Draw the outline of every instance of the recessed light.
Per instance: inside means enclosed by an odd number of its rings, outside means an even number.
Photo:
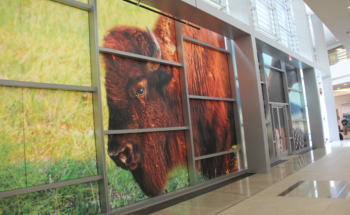
[[[344,84],[342,85],[346,85],[348,84]]]
[[[347,8],[350,9],[350,6]]]

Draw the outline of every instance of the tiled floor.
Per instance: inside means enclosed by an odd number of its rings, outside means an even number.
[[[327,198],[338,184],[350,181],[350,140],[346,140],[336,142],[328,143],[326,148],[322,149],[317,149],[298,156],[294,155],[286,158],[287,162],[282,163],[272,168],[270,174],[256,174],[202,195],[161,210],[152,215],[172,215],[179,214],[184,215],[189,214],[193,215],[200,214],[210,215],[215,214],[223,215],[234,214],[284,214],[293,214],[304,215],[321,214],[325,215],[334,214],[350,214],[350,199]],[[299,185],[285,196],[277,196],[299,181],[307,181]]]

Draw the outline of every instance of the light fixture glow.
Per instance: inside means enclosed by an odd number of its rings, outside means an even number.
[[[342,85],[346,85],[348,84],[344,84]]]

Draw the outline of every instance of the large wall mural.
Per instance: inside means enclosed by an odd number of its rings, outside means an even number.
[[[179,69],[175,67],[105,54],[101,56],[101,84],[103,95],[105,130],[135,129],[154,128],[179,127],[184,125],[182,109]],[[156,132],[114,135],[107,135],[106,139],[107,151],[107,164],[110,200],[110,207],[115,208],[188,186],[187,155],[184,131]],[[101,40],[100,45],[107,48],[138,54],[174,62],[178,61],[176,44],[175,23],[170,19],[121,1],[105,1],[98,4],[99,13],[103,16],[99,18]],[[113,8],[122,8],[117,14]]]
[[[0,192],[74,180],[73,185],[4,198],[0,198],[0,211],[5,213],[92,214],[101,212],[98,179],[98,175],[94,119],[95,89],[92,85],[89,27],[89,12],[48,0],[5,0],[0,6],[0,13],[6,18],[0,24],[0,31],[5,33],[0,35],[0,79],[23,82],[37,82],[34,88],[0,86],[0,143],[2,162],[0,166]],[[177,127],[185,126],[181,93],[180,68],[108,54],[100,54],[100,84],[102,97],[103,129],[111,131]],[[113,209],[189,186],[189,179],[185,131],[177,131],[137,132],[113,134],[104,136],[108,183],[109,207]],[[151,12],[120,0],[104,0],[97,3],[99,46],[111,49],[175,62],[179,61],[174,20]],[[226,154],[195,161],[198,183],[238,170],[237,153],[229,150],[238,149],[235,131],[234,101],[201,100],[191,99],[189,103],[192,123],[194,150],[195,157],[230,151]],[[189,95],[224,98],[232,98],[229,63],[227,54],[188,42],[184,42]],[[225,41],[223,36],[205,29],[199,30],[184,25],[182,34],[224,49]],[[81,178],[93,177],[90,182],[79,183]]]
[[[102,74],[101,85],[104,89],[104,112],[105,128],[109,130],[178,127],[184,125],[182,109],[179,68],[148,62],[143,62],[126,58],[105,54],[101,56],[103,63],[101,67]],[[188,186],[187,155],[184,132],[153,132],[139,134],[107,135],[107,157],[111,209]],[[108,48],[157,58],[174,62],[178,62],[175,28],[174,20],[134,7],[123,2],[107,1],[99,6],[99,14],[110,14],[115,12],[107,11],[117,5],[125,9],[115,15],[115,25],[100,24],[106,26],[100,34],[104,36],[100,46]],[[234,130],[233,102],[203,101],[190,100],[191,116],[194,132],[195,155],[199,156],[233,149],[237,147]],[[228,63],[226,54],[185,42],[185,50],[190,94],[195,95],[228,98],[232,98],[229,77]],[[227,155],[200,160],[197,169],[199,182],[238,170],[236,154],[232,153]],[[224,40],[222,36],[204,29],[199,31],[184,25],[182,34],[189,36],[196,35],[197,39],[224,48]],[[133,189],[133,198],[123,199],[124,187],[122,181]],[[134,184],[127,182],[121,178],[131,178]],[[142,17],[149,17],[144,22]]]

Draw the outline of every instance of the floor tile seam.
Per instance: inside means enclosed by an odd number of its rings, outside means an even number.
[[[234,204],[230,206],[215,214],[213,215],[216,215],[230,208],[235,206],[236,205],[249,199],[250,198],[255,196],[259,193],[265,190],[270,187],[276,183],[278,183],[276,182],[273,184],[269,185],[256,193],[244,199],[243,199],[240,201],[236,203],[234,203]]]
[[[241,200],[242,201],[239,201],[228,207],[222,210],[217,213],[213,214],[216,215],[217,215],[225,211],[230,208],[231,208],[240,203],[250,198],[252,196],[250,196],[246,198]]]
[[[247,199],[251,197],[255,196],[260,193],[273,186],[274,185],[275,185],[279,182],[280,182],[285,179],[288,178],[288,177],[294,175],[292,174],[300,173],[300,170],[302,170],[307,167],[308,167],[312,164],[316,163],[316,162],[321,160],[321,159],[326,157],[328,155],[333,154],[331,153],[338,151],[336,150],[328,154],[324,155],[318,159],[313,161],[314,162],[310,163],[303,167],[299,170],[295,172],[293,172],[293,173],[278,181],[268,186],[262,190],[247,198]],[[344,145],[340,147],[337,149],[341,149],[344,146],[346,145]],[[327,209],[328,211],[328,209],[333,202],[327,207],[326,211]],[[290,162],[294,159],[291,159],[286,162]],[[277,168],[278,164],[277,166],[274,168]],[[246,200],[245,198],[243,201]],[[310,151],[309,153],[311,153]]]
[[[326,154],[319,158],[320,159],[315,160],[312,162],[306,165],[300,169],[298,171],[294,172],[288,176],[282,179],[280,180],[282,180],[294,174],[299,172],[301,170],[305,170],[306,167],[310,167],[311,164],[314,164],[324,158],[328,155],[331,155],[332,153],[338,151],[336,150],[333,151],[328,154]],[[336,149],[340,149],[346,145],[346,144],[342,146]],[[292,159],[290,160],[286,161],[288,162],[292,162],[294,160]],[[309,152],[307,153],[312,153],[310,152]]]
[[[335,199],[334,198],[332,202],[325,210],[325,212],[329,209],[334,202]]]
[[[325,155],[323,156],[319,159],[314,161],[313,162],[308,164],[297,171],[292,173],[289,175],[278,181],[277,181],[274,183],[270,185],[269,185],[256,193],[246,199],[242,200],[241,202],[246,200],[254,196],[255,196],[265,190],[287,178],[297,173],[301,170],[310,165],[311,164],[315,163],[316,162],[322,158],[326,156]],[[293,161],[291,160],[289,160],[283,163],[289,162]],[[273,168],[277,168],[278,164],[276,167]],[[311,153],[310,151],[309,153]]]

